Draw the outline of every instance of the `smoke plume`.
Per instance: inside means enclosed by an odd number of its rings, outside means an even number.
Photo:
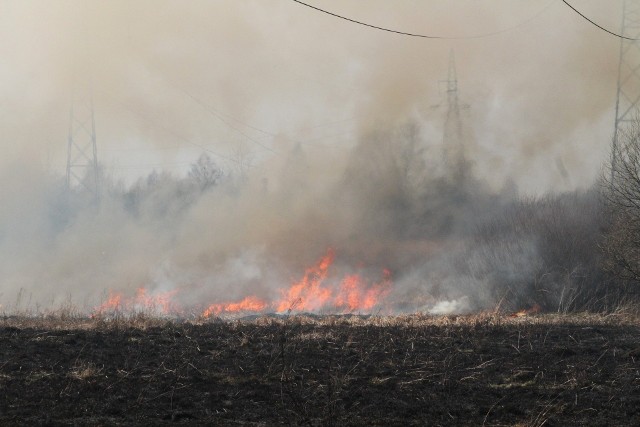
[[[396,310],[461,311],[490,307],[499,299],[504,276],[525,283],[541,269],[540,242],[529,234],[491,252],[508,251],[510,272],[497,279],[474,242],[480,228],[506,212],[516,201],[516,193],[537,195],[587,189],[593,182],[607,153],[611,133],[619,41],[595,29],[558,2],[461,1],[389,2],[323,1],[321,7],[373,24],[415,33],[441,35],[455,39],[415,39],[378,31],[335,19],[289,1],[159,1],[143,0],[34,2],[9,0],[0,4],[0,150],[0,302],[2,309],[55,308],[68,302],[89,310],[114,292],[132,295],[140,287],[155,295],[174,291],[176,304],[186,307],[240,299],[250,294],[272,300],[330,248],[336,251],[335,271],[346,274],[356,270],[376,281],[389,268],[395,285],[389,297]],[[102,192],[99,204],[80,189],[66,190],[64,179],[70,107],[75,97],[91,95],[95,111]],[[455,53],[463,140],[464,177],[443,161],[443,132],[447,103],[445,88],[451,50]],[[585,0],[580,7],[603,26],[618,30],[621,1],[603,3]],[[217,182],[198,182],[196,160],[205,152],[207,165],[222,174]]]

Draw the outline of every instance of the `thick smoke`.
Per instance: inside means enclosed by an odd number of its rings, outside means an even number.
[[[364,11],[360,2],[323,1],[321,6],[367,22],[418,33],[471,36],[522,25],[498,35],[478,39],[440,40],[409,39],[342,22],[287,1],[250,1],[184,2],[182,1],[55,2],[7,1],[0,6],[0,88],[2,95],[0,182],[0,303],[3,309],[54,308],[70,302],[84,309],[92,307],[111,292],[133,293],[140,286],[156,293],[176,291],[176,302],[186,307],[237,299],[250,294],[271,299],[331,247],[337,251],[336,269],[348,273],[356,268],[375,278],[383,267],[392,270],[395,286],[391,297],[399,310],[461,311],[489,307],[502,297],[495,284],[507,276],[523,283],[540,269],[539,242],[531,236],[492,251],[492,259],[500,259],[499,250],[510,254],[509,273],[497,279],[472,241],[477,230],[513,203],[516,189],[537,194],[588,187],[595,178],[608,148],[617,69],[618,41],[594,29],[556,2],[530,2],[516,7],[507,1],[421,2],[368,2]],[[66,192],[63,178],[71,94],[91,87],[95,107],[102,180],[101,204],[97,205],[80,191]],[[442,135],[446,98],[440,81],[446,77],[450,49],[455,51],[465,136],[465,173],[462,179],[443,163]],[[188,170],[204,150],[224,177],[206,189]],[[583,3],[584,12],[611,29],[619,24],[620,7],[592,1]]]

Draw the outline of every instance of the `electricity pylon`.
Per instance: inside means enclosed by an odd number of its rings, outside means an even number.
[[[616,154],[618,150],[618,142],[621,136],[630,123],[638,119],[638,108],[640,104],[640,41],[636,40],[640,38],[640,0],[624,0],[621,35],[630,39],[620,38],[620,52],[615,113],[615,123],[612,152],[612,175],[615,171],[616,163]]]
[[[97,158],[96,133],[93,101],[91,96],[83,98],[74,96],[70,112],[70,122],[69,126],[66,177],[67,188],[82,187],[92,194],[95,201],[99,200],[99,174]]]
[[[449,59],[448,78],[441,83],[446,83],[447,101],[447,108],[443,136],[443,140],[444,158],[445,164],[456,180],[464,178],[466,170],[467,164],[464,151],[464,141],[462,123],[460,111],[468,106],[459,104],[457,75],[454,54],[452,49]]]

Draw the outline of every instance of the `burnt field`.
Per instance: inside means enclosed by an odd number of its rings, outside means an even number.
[[[206,323],[167,321],[140,316],[123,319],[61,319],[5,317],[0,322],[0,425],[160,425],[165,424],[206,425],[557,425],[640,425],[640,331],[636,316],[537,316],[515,319],[503,316],[431,317],[415,315],[402,317],[320,317],[260,318],[242,321]]]

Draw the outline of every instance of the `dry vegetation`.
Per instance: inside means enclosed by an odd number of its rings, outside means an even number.
[[[607,315],[587,314],[530,316],[516,319],[496,312],[469,316],[436,317],[417,315],[391,317],[361,316],[315,316],[263,317],[232,321],[178,321],[143,316],[89,319],[76,317],[6,317],[0,320],[0,425],[151,425],[178,423],[193,425],[385,425],[638,425],[640,421],[640,333],[637,313],[620,311]]]

